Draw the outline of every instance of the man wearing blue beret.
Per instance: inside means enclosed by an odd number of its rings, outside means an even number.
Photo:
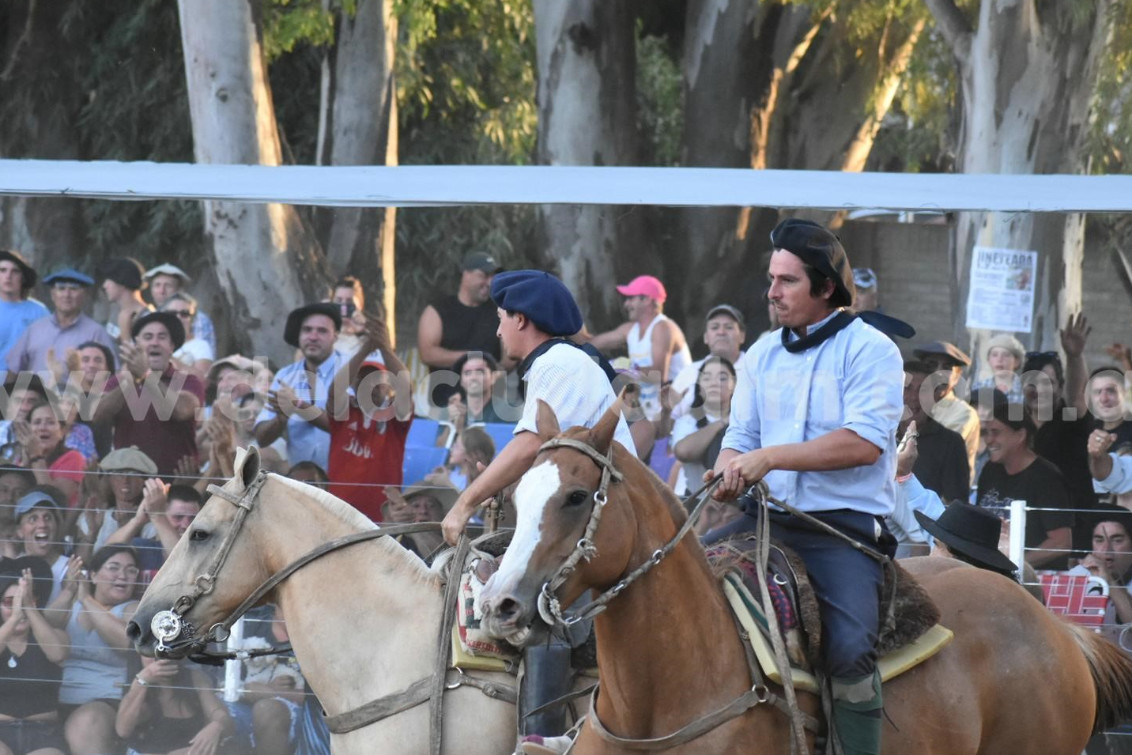
[[[567,339],[582,329],[582,315],[572,295],[559,279],[543,271],[523,270],[495,274],[490,293],[498,309],[498,332],[505,358],[515,358],[525,390],[525,407],[512,439],[481,474],[464,490],[442,524],[446,541],[454,545],[477,507],[517,480],[530,468],[542,443],[537,433],[536,420],[539,399],[549,404],[562,428],[577,426],[593,427],[616,399],[609,377],[586,350]],[[523,694],[523,708],[530,711],[568,691],[569,647],[552,644],[527,648],[524,656],[529,680]],[[559,708],[524,718],[521,728],[522,734],[550,736],[562,734],[566,724]],[[621,417],[613,438],[635,454],[635,447],[626,422]]]
[[[48,369],[47,354],[52,348],[58,361],[65,360],[65,351],[91,341],[102,344],[113,350],[116,346],[105,328],[83,312],[87,291],[95,283],[91,277],[74,269],[65,269],[45,277],[43,283],[49,286],[54,312],[31,323],[7,354],[7,368],[10,372],[29,371],[41,372]]]
[[[880,752],[883,704],[876,655],[884,561],[895,543],[882,522],[895,508],[896,431],[903,407],[903,366],[898,348],[885,334],[850,312],[856,289],[847,255],[837,235],[811,221],[788,219],[773,230],[768,298],[775,308],[782,330],[758,342],[745,354],[732,403],[730,421],[713,474],[723,476],[715,497],[726,501],[762,479],[771,495],[852,538],[868,553],[798,517],[775,508],[767,511],[772,535],[795,550],[805,563],[819,604],[823,629],[823,672],[831,679],[833,728],[846,755],[875,755]],[[761,514],[759,505],[744,495],[745,515],[706,539],[753,528]]]

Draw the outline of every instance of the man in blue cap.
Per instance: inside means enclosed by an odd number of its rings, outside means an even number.
[[[498,332],[505,358],[515,358],[525,390],[524,410],[511,440],[485,470],[461,494],[443,522],[444,539],[454,545],[476,509],[499,491],[518,480],[531,466],[542,442],[537,433],[536,420],[539,399],[547,403],[556,415],[560,427],[584,426],[592,428],[616,399],[608,376],[590,353],[567,339],[582,328],[582,315],[572,295],[559,279],[542,271],[524,270],[496,274],[491,285],[491,296],[497,306],[499,321]],[[568,691],[570,647],[554,643],[529,648],[523,653],[527,671],[521,708],[530,711]],[[554,736],[563,734],[566,720],[559,709],[521,718],[520,734]],[[621,417],[613,438],[635,454],[635,448],[626,421]]]
[[[86,342],[93,341],[114,349],[115,345],[105,328],[83,312],[87,291],[95,283],[91,277],[74,269],[65,269],[48,275],[43,282],[49,286],[54,312],[31,323],[7,354],[7,368],[10,372],[29,371],[41,372],[48,369],[48,351],[53,350],[56,358],[63,361],[67,349],[73,349]]]
[[[722,501],[736,497],[747,487],[764,479],[773,496],[852,537],[875,554],[874,559],[805,520],[773,508],[768,514],[772,535],[794,549],[806,564],[819,604],[823,629],[823,673],[830,679],[833,727],[846,755],[875,755],[881,751],[882,699],[875,647],[879,631],[879,606],[883,580],[882,555],[890,555],[894,542],[882,522],[894,512],[897,456],[895,433],[903,408],[903,371],[899,349],[886,335],[848,311],[855,299],[855,284],[847,255],[837,235],[810,221],[788,219],[773,230],[769,296],[783,329],[748,349],[732,403],[730,423],[713,474],[723,476],[715,495]],[[752,504],[736,522],[706,537],[710,540],[751,528],[760,514],[758,506]]]

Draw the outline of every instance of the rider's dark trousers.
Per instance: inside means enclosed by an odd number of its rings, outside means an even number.
[[[877,560],[859,552],[842,540],[788,514],[771,511],[771,537],[794,550],[804,561],[821,610],[823,655],[826,675],[837,678],[857,678],[872,674],[876,665],[876,645],[879,628],[879,607],[883,582],[883,568]],[[877,518],[871,515],[845,510],[819,513],[815,517],[879,551],[878,538],[883,530]],[[703,542],[710,544],[744,532],[754,532],[757,525],[757,507],[727,525],[707,533]]]

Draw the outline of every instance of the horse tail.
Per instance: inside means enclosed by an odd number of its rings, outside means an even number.
[[[1096,691],[1097,702],[1094,723],[1094,732],[1105,731],[1132,719],[1132,659],[1119,647],[1095,632],[1078,625],[1065,622],[1068,629],[1087,660]]]

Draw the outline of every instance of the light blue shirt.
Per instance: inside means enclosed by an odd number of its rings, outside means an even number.
[[[271,390],[276,392],[282,384],[291,387],[299,400],[310,402],[321,408],[326,407],[328,393],[335,375],[343,360],[340,353],[336,351],[317,368],[315,394],[313,397],[304,359],[291,364],[278,371],[272,383]],[[291,414],[286,425],[288,463],[293,465],[302,461],[313,461],[325,471],[328,467],[328,458],[330,439],[329,433],[316,427],[296,414]],[[256,424],[274,419],[277,413],[265,406],[256,419]]]
[[[0,364],[4,364],[8,352],[31,323],[40,318],[49,314],[48,309],[41,303],[33,299],[27,299],[14,302],[8,302],[0,301]]]
[[[1121,494],[1132,492],[1132,456],[1119,456],[1115,454],[1110,454],[1113,463],[1112,472],[1103,480],[1093,480],[1094,491],[1104,493]]]
[[[938,519],[945,510],[945,506],[937,493],[925,488],[913,474],[906,482],[896,484],[895,509],[892,515],[888,518],[887,523],[891,532],[900,544],[931,544],[934,539],[923,530],[913,512],[918,511],[932,519]]]
[[[883,451],[875,464],[847,469],[810,472],[772,470],[765,479],[773,495],[804,511],[850,510],[887,517],[894,511],[896,452],[895,432],[903,409],[903,365],[898,348],[887,336],[860,320],[856,320],[817,346],[792,354],[783,347],[779,332],[754,344],[742,358],[746,368],[738,371],[738,382],[732,401],[731,420],[721,447],[743,452],[761,448],[813,440],[844,427]],[[829,318],[811,327],[811,331],[825,323]]]

